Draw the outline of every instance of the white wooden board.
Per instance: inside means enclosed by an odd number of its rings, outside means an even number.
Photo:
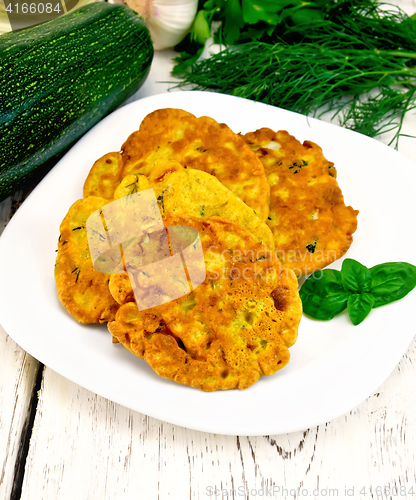
[[[285,435],[257,437],[231,437],[192,431],[155,420],[110,402],[66,380],[49,369],[45,371],[27,464],[22,500],[45,499],[63,500],[82,499],[188,499],[223,498],[233,498],[250,499],[261,496],[261,489],[274,492],[273,498],[282,498],[283,488],[289,491],[288,498],[293,498],[289,490],[302,490],[298,497],[321,498],[327,496],[346,498],[345,488],[354,492],[353,498],[371,498],[369,487],[375,493],[377,487],[399,487],[397,498],[412,498],[411,492],[416,493],[415,474],[416,378],[416,342],[413,342],[400,364],[378,392],[349,414],[319,427]],[[390,498],[390,494],[379,498]]]
[[[341,498],[414,498],[416,494],[415,430],[416,426],[416,344],[415,340],[396,369],[375,395],[348,414],[323,426],[292,434],[251,438],[213,435],[185,429],[151,419],[105,400],[70,382],[46,368],[28,454],[22,493],[22,499],[154,499],[261,498],[293,498],[293,490],[299,490],[296,497],[322,498],[330,496]],[[0,327],[0,499],[10,499],[22,435],[29,416],[29,407],[39,364],[19,348]],[[132,99],[165,91],[167,84],[155,83],[168,80],[169,52],[158,56],[148,82]],[[19,202],[8,199],[0,204],[0,234]],[[399,150],[416,163],[415,140],[403,138]],[[397,0],[397,4],[410,14],[416,12],[416,0]],[[415,114],[406,117],[405,133],[415,130]],[[390,486],[390,492],[378,489]]]

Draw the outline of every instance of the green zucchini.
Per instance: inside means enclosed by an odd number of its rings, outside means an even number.
[[[126,6],[99,2],[86,5],[57,19],[0,36],[0,202],[26,182],[44,174],[82,135],[106,115],[117,107],[141,86],[148,74],[153,56],[153,48],[149,32],[143,19],[135,12]]]

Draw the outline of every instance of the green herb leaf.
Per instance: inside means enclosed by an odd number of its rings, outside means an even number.
[[[371,291],[375,299],[374,308],[393,302],[402,298],[415,288],[416,284],[416,267],[408,263],[402,262],[380,264],[370,269],[372,277],[373,285]]]
[[[199,59],[203,52],[204,46],[198,43],[191,40],[191,36],[189,33],[182,42],[175,47],[175,50],[180,51],[180,56],[173,59],[176,63],[171,74],[175,76],[178,75],[186,74],[188,68],[192,66]]]
[[[343,286],[346,291],[359,292],[369,292],[372,287],[372,276],[368,268],[357,261],[353,259],[345,259],[343,262],[341,272],[342,278],[342,282]]]
[[[354,325],[360,324],[368,315],[372,309],[397,300],[401,299],[416,287],[416,266],[402,262],[380,264],[369,269],[353,259],[344,259],[341,272],[329,269],[316,272],[305,281],[299,292],[302,301],[304,313],[313,318],[323,320],[329,320],[347,308],[350,319]]]
[[[244,24],[242,8],[240,4],[239,0],[227,0],[224,5],[223,12],[223,19],[224,17],[222,33],[223,34],[225,43],[229,45],[236,43],[240,35],[240,31]]]
[[[218,0],[208,0],[204,3],[203,4],[203,8],[207,10],[212,10],[218,7],[219,8],[223,7],[219,5],[218,4]],[[200,5],[199,8],[201,7]]]
[[[348,300],[350,294],[344,290],[342,283],[342,277],[340,272],[335,270],[326,269],[326,270],[312,274],[304,283],[299,293],[302,301],[304,313],[313,318],[323,320],[329,320],[346,309]]]
[[[211,34],[211,30],[207,20],[205,11],[201,10],[197,14],[194,20],[191,30],[191,40],[196,41],[201,44],[205,44],[206,41],[210,38]]]
[[[242,0],[242,9],[244,22],[248,24],[255,24],[260,21],[264,21],[268,24],[275,25],[281,21],[281,17],[277,15],[276,11],[280,8],[278,4],[277,5],[275,0],[256,0],[255,4],[252,0]]]
[[[356,294],[352,294],[348,299],[348,313],[352,323],[356,326],[359,324],[367,317],[374,305],[375,300],[373,295],[369,293],[360,293]]]
[[[322,21],[324,19],[324,15],[321,11],[314,9],[304,8],[299,10],[298,10],[291,15],[292,22],[296,25],[305,25],[303,24],[309,25],[314,22],[318,21]]]

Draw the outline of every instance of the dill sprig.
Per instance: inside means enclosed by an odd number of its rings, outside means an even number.
[[[323,3],[318,16],[310,17],[310,9],[293,8],[289,15],[272,29],[266,29],[259,23],[241,28],[236,43],[207,59],[177,60],[178,64],[174,69],[174,74],[183,78],[178,87],[200,90],[210,90],[255,100],[312,116],[319,116],[328,110],[338,117],[341,125],[373,137],[386,132],[394,132],[392,142],[399,139],[405,113],[416,107],[416,22],[398,8],[380,3],[376,0],[330,0]],[[225,27],[221,25],[216,35],[221,39]]]
[[[383,88],[375,96],[370,96],[365,99],[361,97],[356,97],[352,99],[345,111],[341,115],[340,124],[345,127],[354,130],[371,137],[375,137],[383,133],[395,132],[389,144],[394,143],[396,148],[398,147],[398,142],[405,114],[416,107],[416,97],[415,99],[416,86],[404,92],[394,88]]]
[[[404,113],[415,106],[414,94],[416,81],[416,72],[411,66],[416,58],[416,53],[399,51],[383,51],[376,49],[347,49],[341,44],[334,44],[332,48],[310,44],[301,44],[292,45],[282,42],[274,45],[260,42],[253,42],[230,47],[211,57],[197,62],[190,69],[179,86],[191,85],[198,90],[211,90],[262,102],[308,115],[317,115],[323,106],[337,114],[344,110],[342,124],[352,129],[373,136],[391,129],[397,112]],[[376,89],[381,89],[377,96],[363,101],[359,98],[363,94],[369,94]],[[401,120],[396,125],[396,136],[400,134]]]
[[[273,33],[268,40],[262,39],[274,44],[280,37],[289,44],[302,43],[317,43],[321,45],[331,47],[334,43],[357,49],[374,48],[382,50],[415,50],[416,25],[411,18],[398,7],[372,0],[330,0],[325,6],[322,19],[318,19],[309,24],[306,19],[299,24],[288,23],[277,26]]]

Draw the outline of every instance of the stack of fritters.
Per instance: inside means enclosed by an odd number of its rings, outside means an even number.
[[[143,358],[160,376],[207,391],[237,388],[244,389],[256,382],[261,375],[271,375],[289,362],[289,348],[295,341],[302,310],[297,288],[297,281],[292,271],[281,269],[273,252],[269,251],[244,229],[227,219],[216,217],[205,219],[168,214],[163,220],[168,227],[179,225],[195,228],[200,235],[205,261],[207,275],[203,283],[187,295],[159,306],[140,311],[134,302],[123,303],[117,313],[115,321],[109,323],[109,330],[121,343],[137,356]]]
[[[231,131],[227,125],[218,123],[210,117],[197,117],[183,110],[169,108],[157,110],[147,116],[143,121],[139,130],[131,134],[122,147],[122,153],[110,153],[96,162],[89,173],[84,186],[84,197],[93,195],[111,199],[120,181],[130,173],[149,175],[157,163],[164,161],[175,160],[185,167],[206,172],[214,176],[225,186],[256,212],[260,219],[266,220],[268,213],[269,186],[261,162],[254,156],[242,138]]]
[[[197,118],[186,111],[163,108],[148,115],[137,132],[132,133],[119,153],[110,153],[95,162],[84,184],[84,199],[73,204],[62,224],[55,272],[59,300],[80,323],[106,322],[115,342],[120,342],[138,357],[142,358],[162,377],[207,391],[249,387],[262,375],[271,375],[289,362],[289,347],[295,342],[302,309],[295,277],[323,267],[344,254],[350,245],[356,225],[356,211],[345,205],[335,177],[335,170],[315,144],[307,142],[302,145],[287,133],[264,129],[239,137],[226,126],[206,117]],[[150,194],[154,197],[154,209],[161,218],[157,231],[147,223],[135,221],[134,234],[126,230],[126,211],[118,209],[109,219],[110,207],[118,207]],[[186,244],[192,249],[202,248],[198,281],[195,285],[189,261],[184,258]],[[87,228],[96,232],[99,241],[116,241],[98,260]],[[174,246],[177,237],[183,239],[182,246]],[[168,268],[175,257],[176,268]]]

